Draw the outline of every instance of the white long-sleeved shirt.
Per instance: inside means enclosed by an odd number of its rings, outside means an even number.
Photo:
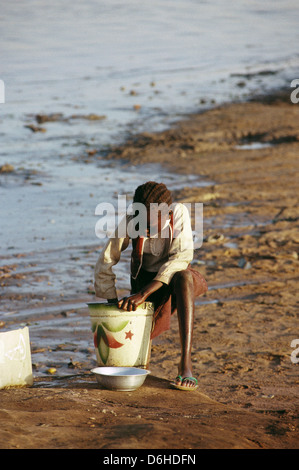
[[[193,240],[191,224],[188,210],[183,204],[177,203],[173,209],[173,217],[174,223],[172,240],[169,238],[146,238],[143,251],[142,266],[146,271],[155,272],[157,273],[154,279],[164,283],[169,284],[174,274],[179,271],[186,269],[193,258]],[[108,240],[101,253],[96,263],[94,283],[96,296],[101,298],[110,299],[117,298],[117,294],[115,284],[116,277],[112,269],[119,261],[121,256],[121,252],[127,248],[130,242],[130,238],[128,234],[124,237],[117,237],[117,230],[114,235]]]

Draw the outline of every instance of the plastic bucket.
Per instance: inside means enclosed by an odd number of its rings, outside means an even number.
[[[99,366],[126,367],[136,367],[147,368],[149,363],[151,344],[150,336],[152,331],[154,314],[154,305],[150,302],[145,302],[138,307],[136,311],[129,312],[118,308],[115,304],[93,302],[87,304],[89,309],[97,362]]]

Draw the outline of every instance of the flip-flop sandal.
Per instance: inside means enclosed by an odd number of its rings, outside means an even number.
[[[182,382],[183,381],[183,377],[180,375],[178,375],[175,379],[175,381],[170,383],[171,386],[176,387],[180,385]],[[180,383],[180,384],[176,384],[176,383],[179,379]]]
[[[179,380],[178,379],[182,382],[179,384],[174,383],[176,382],[171,382],[171,387],[179,390],[188,391],[193,391],[197,389],[198,387],[198,382],[196,378],[192,377],[186,377],[182,378],[182,376],[177,376],[175,380]],[[184,385],[184,381],[187,381],[185,380],[190,380],[194,382],[195,384],[194,386],[190,386]]]

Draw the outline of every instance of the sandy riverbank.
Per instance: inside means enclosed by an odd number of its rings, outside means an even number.
[[[298,365],[291,361],[291,340],[299,338],[298,323],[298,197],[299,105],[290,104],[289,97],[279,96],[275,98],[227,105],[195,115],[164,132],[138,135],[122,146],[113,149],[107,158],[127,160],[132,163],[162,162],[176,172],[201,175],[212,184],[203,188],[187,187],[174,192],[176,200],[204,202],[204,220],[209,220],[209,229],[204,228],[205,243],[195,254],[195,266],[206,276],[210,289],[197,305],[193,352],[194,374],[199,377],[200,391],[191,394],[170,390],[168,381],[176,375],[179,355],[178,323],[174,317],[171,330],[153,344],[150,368],[152,373],[142,388],[133,393],[110,392],[98,389],[88,370],[61,381],[61,387],[51,387],[51,377],[47,389],[36,381],[32,388],[1,390],[0,448],[82,448],[125,449],[274,448],[298,448]]]

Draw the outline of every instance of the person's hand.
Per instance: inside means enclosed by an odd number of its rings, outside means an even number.
[[[139,293],[134,294],[124,298],[119,301],[118,302],[118,307],[121,309],[128,311],[135,311],[139,305],[141,305],[146,299],[145,295],[143,293],[139,292]]]

